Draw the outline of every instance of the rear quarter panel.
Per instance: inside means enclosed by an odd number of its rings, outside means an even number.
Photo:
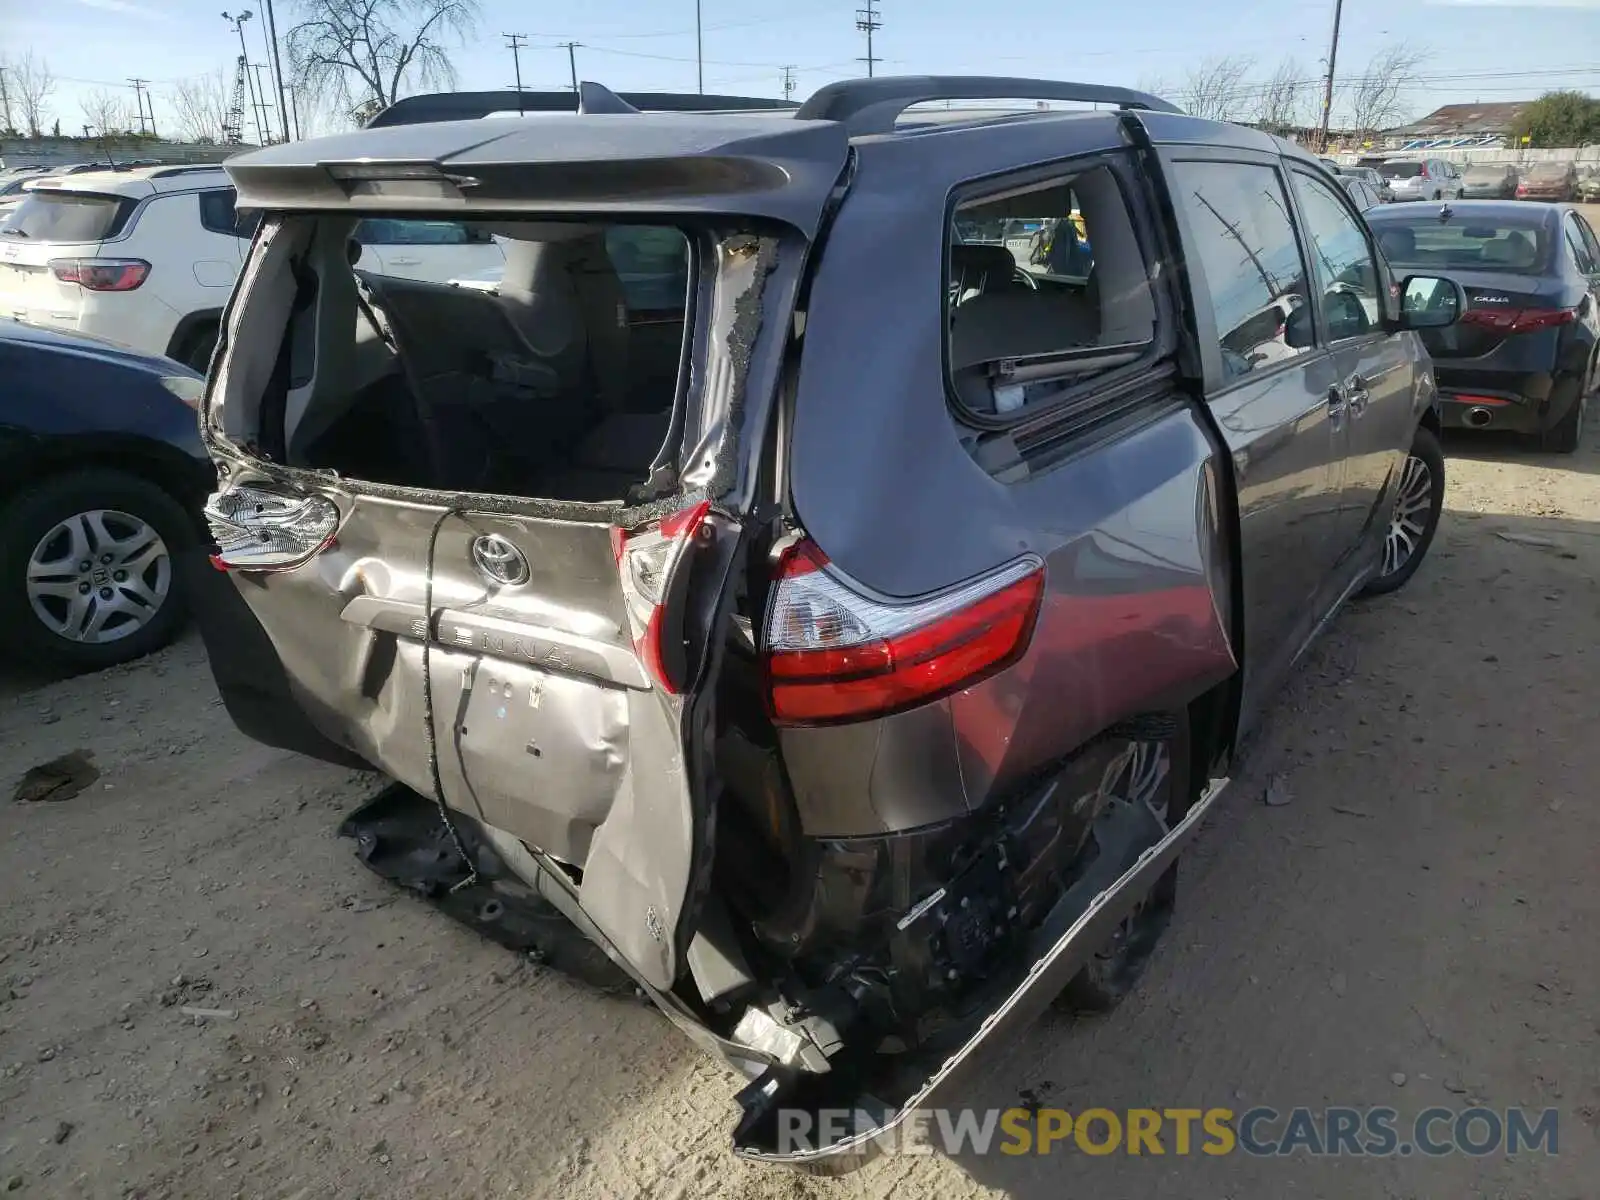
[[[1031,647],[1018,663],[974,688],[870,727],[785,731],[783,750],[809,834],[866,834],[961,815],[1035,775],[1122,717],[1183,704],[1236,670],[1231,640],[1231,507],[1217,444],[1195,402],[1175,389],[1094,442],[1067,448],[1021,483],[1000,483],[977,465],[959,440],[961,428],[947,404],[942,341],[946,197],[955,182],[1116,145],[1116,123],[1106,120],[1076,148],[1058,128],[1015,128],[1013,137],[944,133],[951,154],[935,154],[911,138],[869,146],[827,243],[813,286],[789,451],[790,495],[801,524],[844,573],[885,596],[906,597],[937,591],[1027,553],[1045,560],[1048,587]],[[957,746],[955,763],[925,752],[942,741]],[[940,770],[900,768],[905,761],[940,765]]]

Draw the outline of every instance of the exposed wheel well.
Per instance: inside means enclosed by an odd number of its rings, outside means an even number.
[[[1442,440],[1443,429],[1442,422],[1438,412],[1437,406],[1430,405],[1423,413],[1419,422],[1420,426],[1427,429]]]
[[[204,527],[199,511],[205,495],[197,487],[196,472],[185,470],[177,451],[170,456],[137,445],[86,447],[67,454],[55,454],[13,463],[0,481],[0,504],[52,477],[70,472],[92,468],[116,470],[153,484],[172,496],[195,520],[197,528]]]

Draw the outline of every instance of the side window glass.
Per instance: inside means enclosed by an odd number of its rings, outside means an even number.
[[[950,383],[960,410],[982,418],[1049,406],[1092,377],[1139,361],[1155,334],[1156,313],[1146,266],[1124,193],[1112,168],[1100,162],[1054,178],[983,182],[968,189],[956,206],[944,235],[949,274],[944,277]]]
[[[1361,336],[1379,327],[1381,316],[1376,266],[1364,231],[1358,219],[1320,182],[1300,172],[1292,173],[1314,259],[1314,269],[1323,301],[1323,309],[1331,341]]]
[[[1593,274],[1596,270],[1596,265],[1577,227],[1573,217],[1569,216],[1563,222],[1564,235],[1572,258],[1579,271],[1586,274]]]
[[[1230,379],[1305,354],[1314,343],[1305,268],[1290,218],[1288,204],[1278,172],[1266,166],[1226,163],[1185,162],[1176,164],[1177,200],[1184,208],[1199,269],[1190,273],[1194,286],[1207,288],[1213,306],[1225,374]]]
[[[1600,270],[1600,243],[1593,230],[1581,216],[1575,215],[1571,218],[1576,224],[1580,235],[1592,261],[1596,264],[1596,270]]]
[[[236,193],[233,188],[203,192],[199,194],[200,217],[203,228],[218,234],[246,239],[252,238],[259,222],[259,213],[251,211],[240,212],[235,209]]]
[[[676,229],[657,226],[612,226],[606,233],[607,252],[621,283],[628,308],[634,312],[670,312],[682,314],[689,276],[689,251],[686,237]]]

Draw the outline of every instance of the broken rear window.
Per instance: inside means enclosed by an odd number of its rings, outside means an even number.
[[[261,379],[257,438],[237,408],[226,419],[227,432],[291,466],[330,470],[353,479],[409,487],[585,502],[636,501],[666,441],[679,387],[693,260],[689,239],[678,228],[546,220],[440,221],[399,218],[285,218],[264,242],[287,239],[285,251],[260,251],[240,290],[249,290],[227,359],[229,406],[236,380]]]

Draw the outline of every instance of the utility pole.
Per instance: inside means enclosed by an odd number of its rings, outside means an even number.
[[[145,87],[149,81],[141,78],[129,78],[128,82],[133,87],[136,97],[136,110],[141,136],[146,132]],[[153,110],[152,113],[152,127],[150,131],[153,136]]]
[[[1335,69],[1342,14],[1342,0],[1335,0],[1335,4],[1331,40],[1327,63],[1327,70],[1320,126],[1320,152],[1326,153],[1329,139],[1331,112],[1335,79]]]
[[[7,74],[10,68],[0,63],[0,113],[3,117],[4,128],[8,131],[13,128],[11,104],[7,84]]]
[[[525,47],[527,43],[526,36],[518,33],[503,33],[502,35],[506,40],[506,48],[510,49],[513,55],[514,65],[515,88],[519,94],[519,112],[521,109],[520,94],[522,90],[522,83],[520,71],[520,49]]]
[[[794,76],[795,66],[787,65],[782,68],[783,74],[782,80],[783,96],[786,101],[791,100],[796,89],[796,81]]]
[[[866,34],[866,54],[864,58],[857,60],[866,62],[868,78],[873,77],[875,63],[881,60],[874,56],[874,33],[882,27],[883,23],[875,7],[876,0],[866,0],[866,7],[857,11],[856,29]]]
[[[695,7],[697,82],[697,89],[699,94],[704,94],[703,55],[702,0],[695,0]]]
[[[301,89],[300,85],[286,85],[294,132],[294,140],[300,140],[302,136],[299,108],[299,101]]]
[[[267,23],[266,30],[269,36],[272,74],[276,83],[278,95],[280,124],[284,135],[285,142],[289,141],[289,108],[281,65],[278,38],[276,32],[273,0],[263,0]]]
[[[243,71],[250,94],[251,107],[255,115],[258,145],[267,145],[267,139],[261,125],[260,112],[260,104],[256,91],[255,78],[250,69],[247,46],[243,32],[243,25],[254,16],[252,10],[245,9],[235,16],[225,11],[221,14],[225,20],[232,24],[238,35],[241,48],[240,62],[245,66]]]
[[[572,90],[576,93],[579,89],[579,85],[575,62],[575,49],[582,48],[583,44],[574,41],[570,41],[559,45],[567,50],[569,57],[569,65]]]
[[[273,130],[271,115],[272,106],[267,85],[262,78],[262,71],[271,71],[263,63],[252,64],[256,82],[256,93],[259,98],[258,113],[258,123],[264,127],[269,144],[276,135]]]

